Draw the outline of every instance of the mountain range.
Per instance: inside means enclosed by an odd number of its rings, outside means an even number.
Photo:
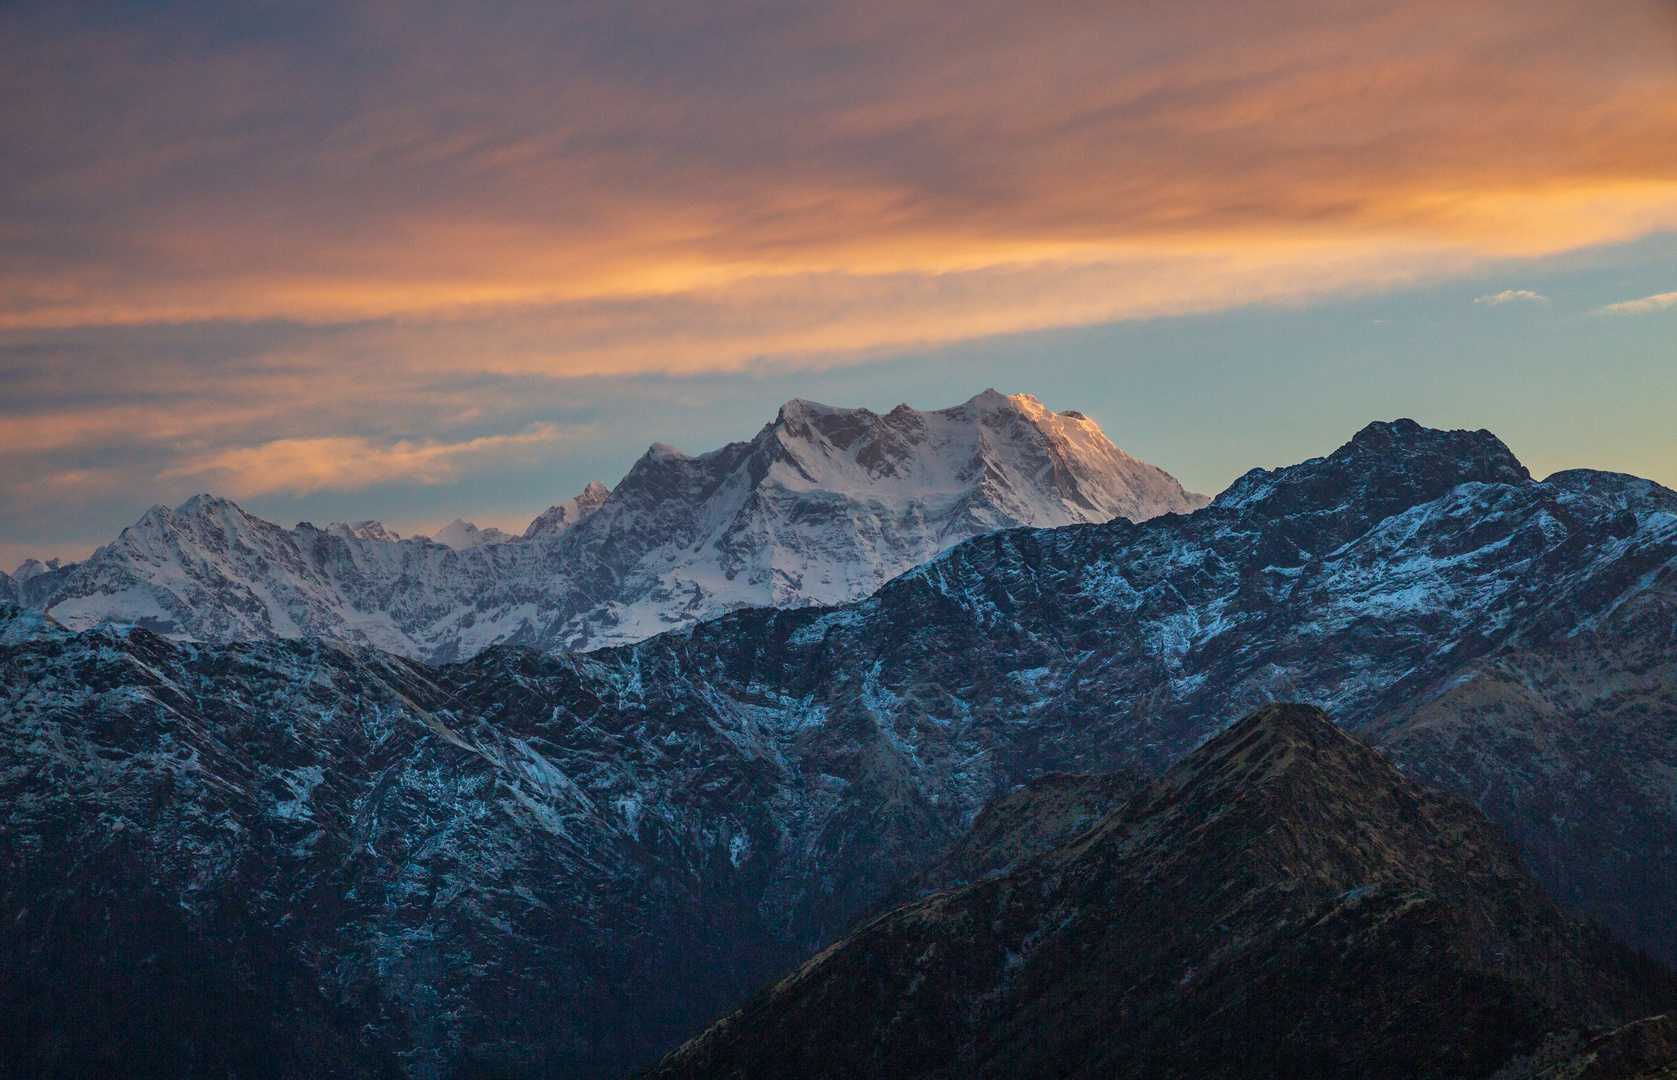
[[[605,1077],[650,1062],[897,899],[1030,863],[1023,852],[981,843],[949,864],[987,803],[1008,819],[1007,794],[1047,773],[1160,773],[1271,700],[1313,703],[1413,779],[1464,799],[1502,827],[1544,889],[1568,908],[1668,962],[1677,955],[1677,494],[1634,476],[1574,470],[1537,482],[1494,435],[1372,423],[1331,456],[1245,476],[1196,513],[980,534],[845,605],[742,609],[633,644],[568,655],[503,643],[460,663],[433,665],[317,637],[229,643],[171,640],[130,624],[71,629],[24,607],[0,606],[0,848],[0,943],[13,989],[0,1010],[41,1021],[24,1003],[94,996],[61,1016],[107,1016],[114,978],[187,1002],[202,1059],[283,1044],[273,1062],[332,1062],[347,1075]],[[1084,822],[1109,808],[1074,785],[1062,793]],[[270,1034],[225,1046],[214,1033],[241,1025]],[[86,1040],[72,1026],[48,1035],[68,1055]]]
[[[1223,732],[1081,834],[1008,870],[888,912],[834,945],[647,1072],[647,1080],[826,1080],[1035,1077],[1434,1080],[1486,1077],[1585,1032],[1619,1029],[1677,1004],[1677,975],[1565,914],[1544,894],[1506,838],[1466,802],[1420,787],[1309,706],[1270,705]]]
[[[1029,395],[1005,396],[990,390],[955,408],[923,413],[903,405],[884,415],[793,400],[753,439],[695,457],[656,443],[611,492],[598,482],[537,517],[521,537],[456,520],[432,537],[402,539],[376,521],[283,529],[215,496],[199,495],[172,510],[159,505],[84,562],[50,570],[31,560],[0,592],[77,629],[108,620],[141,625],[168,636],[216,642],[318,636],[434,662],[461,660],[499,642],[570,651],[638,640],[740,607],[843,603],[868,595],[889,579],[971,536],[1015,526],[1049,526],[1190,512],[1208,501],[1115,447],[1094,423],[1077,412],[1052,413]]]

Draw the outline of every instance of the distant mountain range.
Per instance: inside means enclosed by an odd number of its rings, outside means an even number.
[[[1029,395],[1005,396],[990,390],[955,408],[923,413],[903,405],[884,415],[793,400],[754,439],[695,457],[656,443],[612,492],[598,482],[539,516],[520,537],[456,520],[432,538],[401,539],[376,521],[283,529],[215,496],[199,495],[173,510],[158,506],[83,563],[52,569],[31,560],[13,577],[0,576],[0,593],[76,629],[107,621],[136,624],[172,637],[212,642],[317,636],[437,663],[463,659],[500,642],[567,651],[634,641],[742,607],[841,603],[862,598],[892,578],[972,536],[1016,526],[1044,527],[1191,512],[1209,501],[1115,447],[1094,423],[1077,412],[1052,413]]]
[[[460,664],[433,666],[316,638],[226,645],[171,641],[134,627],[66,628],[35,612],[0,604],[0,941],[18,1002],[80,1000],[74,1016],[98,1016],[118,974],[154,1000],[201,1000],[198,1053],[241,1024],[270,1034],[224,1047],[284,1045],[346,1070],[394,1068],[410,1076],[612,1076],[655,1059],[895,898],[1016,866],[1026,854],[982,839],[1021,820],[1052,841],[1065,829],[1003,799],[970,843],[958,843],[989,801],[1049,772],[1159,772],[1271,699],[1313,702],[1415,779],[1467,800],[1504,828],[1550,896],[1669,962],[1677,948],[1677,494],[1634,476],[1574,470],[1537,482],[1492,434],[1374,423],[1329,457],[1247,475],[1195,514],[980,535],[844,606],[741,610],[636,644],[565,656],[503,644]],[[1120,777],[1101,794],[1066,788],[1066,814],[1088,820],[1123,793]]]

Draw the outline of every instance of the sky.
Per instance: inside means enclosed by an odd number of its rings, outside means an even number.
[[[12,0],[0,8],[0,466],[0,568],[30,557],[82,558],[153,506],[211,490],[281,524],[374,518],[427,533],[456,516],[513,530],[597,477],[613,484],[654,440],[698,452],[753,435],[791,396],[872,408],[952,406],[991,386],[1090,414],[1120,446],[1210,493],[1244,472],[1329,452],[1368,421],[1407,415],[1429,425],[1493,429],[1538,475],[1569,466],[1620,470],[1677,482],[1677,1],[1224,0],[743,2],[93,4]]]

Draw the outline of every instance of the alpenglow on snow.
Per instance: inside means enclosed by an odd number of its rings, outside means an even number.
[[[1208,503],[1161,470],[1123,452],[1078,412],[1053,413],[1028,394],[1006,396],[989,389],[960,406],[925,413],[903,405],[884,414],[793,400],[754,438],[694,457],[655,443],[610,492],[600,483],[537,517],[521,537],[456,521],[435,538],[398,538],[376,522],[284,529],[215,496],[199,495],[173,510],[158,506],[86,561],[14,585],[20,601],[74,629],[105,621],[132,623],[178,638],[219,641],[320,636],[434,662],[462,659],[503,641],[560,651],[632,642],[742,607],[844,603],[870,594],[883,583],[973,536],[1013,526],[1048,527],[1191,512]]]

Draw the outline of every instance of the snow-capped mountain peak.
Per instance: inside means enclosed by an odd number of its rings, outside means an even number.
[[[554,505],[534,519],[523,534],[522,539],[529,541],[540,537],[556,535],[575,525],[602,505],[611,491],[600,481],[596,480],[589,483],[581,493],[566,502]]]
[[[835,603],[868,595],[886,581],[971,536],[1015,526],[1044,527],[1191,512],[1209,501],[1184,490],[1171,476],[1118,450],[1088,418],[1055,414],[1029,395],[1008,396],[989,390],[954,408],[924,412],[903,404],[885,414],[793,398],[749,443],[735,443],[695,457],[662,443],[653,444],[595,514],[570,533],[579,549],[611,552],[601,570],[628,584],[627,595],[574,623],[573,647],[636,639],[722,611],[745,606]]]
[[[691,456],[673,446],[660,442],[655,442],[649,446],[648,450],[642,460],[658,461],[671,460],[686,460]]]
[[[789,490],[839,491],[903,505],[913,501],[962,500],[974,532],[1019,525],[1045,526],[1108,520],[1117,515],[1133,520],[1199,508],[1209,500],[1187,492],[1163,471],[1135,459],[1112,444],[1096,424],[1081,414],[1055,414],[1028,393],[1008,397],[990,388],[959,406],[925,413],[902,404],[883,416],[859,409],[841,409],[797,399],[784,406],[773,428],[785,452],[784,467],[769,477]]]
[[[212,495],[197,495],[173,511],[157,506],[94,557],[29,594],[31,604],[76,628],[105,620],[136,622],[170,635],[213,640],[320,635],[435,661],[464,657],[503,640],[567,650],[631,641],[740,607],[844,602],[869,595],[883,583],[975,535],[1015,526],[1047,527],[1190,512],[1207,503],[1160,470],[1123,453],[1083,414],[1051,412],[1033,397],[987,391],[954,408],[924,412],[902,405],[884,414],[793,399],[754,438],[695,456],[655,442],[613,490],[597,482],[536,518],[521,537],[456,520],[429,538],[400,539],[377,522],[282,529]]]
[[[57,558],[44,563],[34,558],[28,558],[10,576],[16,582],[21,584],[49,572],[60,568],[60,562]]]
[[[431,538],[434,542],[443,544],[455,550],[465,550],[485,544],[505,542],[518,539],[511,534],[494,527],[480,529],[473,523],[456,518],[434,534]]]

